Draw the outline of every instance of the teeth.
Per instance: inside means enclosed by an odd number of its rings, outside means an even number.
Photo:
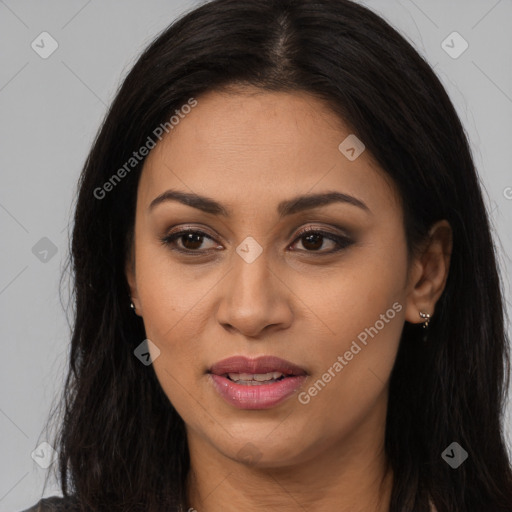
[[[283,373],[279,372],[271,372],[264,374],[259,374],[237,373],[229,373],[228,375],[230,379],[236,382],[240,381],[247,382],[257,381],[258,382],[263,382],[277,379],[284,375]]]

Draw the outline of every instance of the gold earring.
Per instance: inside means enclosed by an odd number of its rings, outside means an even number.
[[[423,323],[423,328],[428,328],[428,326],[431,316],[429,313],[425,313],[420,311],[419,314],[421,318],[425,320]]]

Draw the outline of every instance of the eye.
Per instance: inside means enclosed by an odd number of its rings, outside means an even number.
[[[205,251],[197,251],[202,246],[204,239],[214,240],[212,238],[202,231],[190,229],[185,229],[169,235],[161,240],[162,244],[171,246],[176,245],[176,242],[180,242],[181,246],[176,248],[170,247],[174,250],[188,254],[197,253],[193,255],[197,255],[204,254]]]
[[[339,251],[351,245],[353,241],[345,236],[314,228],[308,227],[299,232],[293,243],[290,247],[294,246],[300,240],[304,248],[300,252],[316,253],[323,254],[331,254]],[[161,239],[162,245],[171,246],[171,249],[188,255],[199,256],[211,251],[219,246],[212,247],[200,250],[206,240],[214,241],[213,238],[204,232],[196,229],[184,229],[171,234]],[[330,250],[320,250],[324,244],[326,239],[335,247]]]
[[[319,254],[332,254],[350,246],[354,242],[346,236],[339,235],[315,228],[308,227],[299,232],[297,237],[292,245],[293,246],[296,242],[300,240],[305,250],[300,252],[319,252]],[[326,238],[335,248],[328,251],[319,251],[323,244]]]

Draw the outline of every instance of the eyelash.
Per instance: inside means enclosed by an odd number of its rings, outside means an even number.
[[[322,236],[336,243],[338,247],[330,251],[324,252],[311,251],[304,250],[298,251],[314,254],[318,256],[329,255],[340,251],[355,243],[347,237],[339,235],[318,229],[309,227],[304,229],[299,232],[291,245],[293,245],[303,237],[313,234]],[[207,239],[214,240],[206,233],[196,229],[185,229],[162,238],[161,239],[161,243],[165,246],[171,246],[175,240],[179,239],[185,235],[190,234],[195,234]],[[171,247],[172,250],[188,255],[195,256],[200,256],[212,251],[216,249],[205,250],[207,251],[180,249],[175,247]]]

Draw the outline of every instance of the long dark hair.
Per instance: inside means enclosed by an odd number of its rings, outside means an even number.
[[[215,0],[198,7],[174,22],[145,50],[123,82],[90,151],[79,182],[70,256],[74,278],[74,315],[69,368],[61,403],[63,413],[54,445],[59,453],[59,478],[64,496],[73,495],[89,510],[155,511],[172,510],[185,501],[186,479],[190,464],[184,424],[164,393],[151,366],[142,365],[133,351],[146,337],[142,320],[132,312],[124,266],[132,243],[137,187],[144,159],[127,168],[126,163],[181,106],[205,92],[233,84],[248,84],[272,91],[306,91],[328,103],[357,136],[396,185],[401,195],[409,255],[413,254],[436,220],[447,219],[453,230],[453,250],[448,280],[429,326],[428,343],[422,343],[419,327],[406,322],[390,382],[385,447],[394,478],[390,511],[427,512],[429,497],[440,511],[512,511],[512,475],[502,427],[509,373],[508,345],[504,325],[503,293],[486,209],[465,132],[448,95],[429,65],[397,31],[369,9],[348,0]],[[468,459],[455,470],[442,459],[441,454],[455,440],[468,452]],[[111,179],[125,165],[121,180]]]

